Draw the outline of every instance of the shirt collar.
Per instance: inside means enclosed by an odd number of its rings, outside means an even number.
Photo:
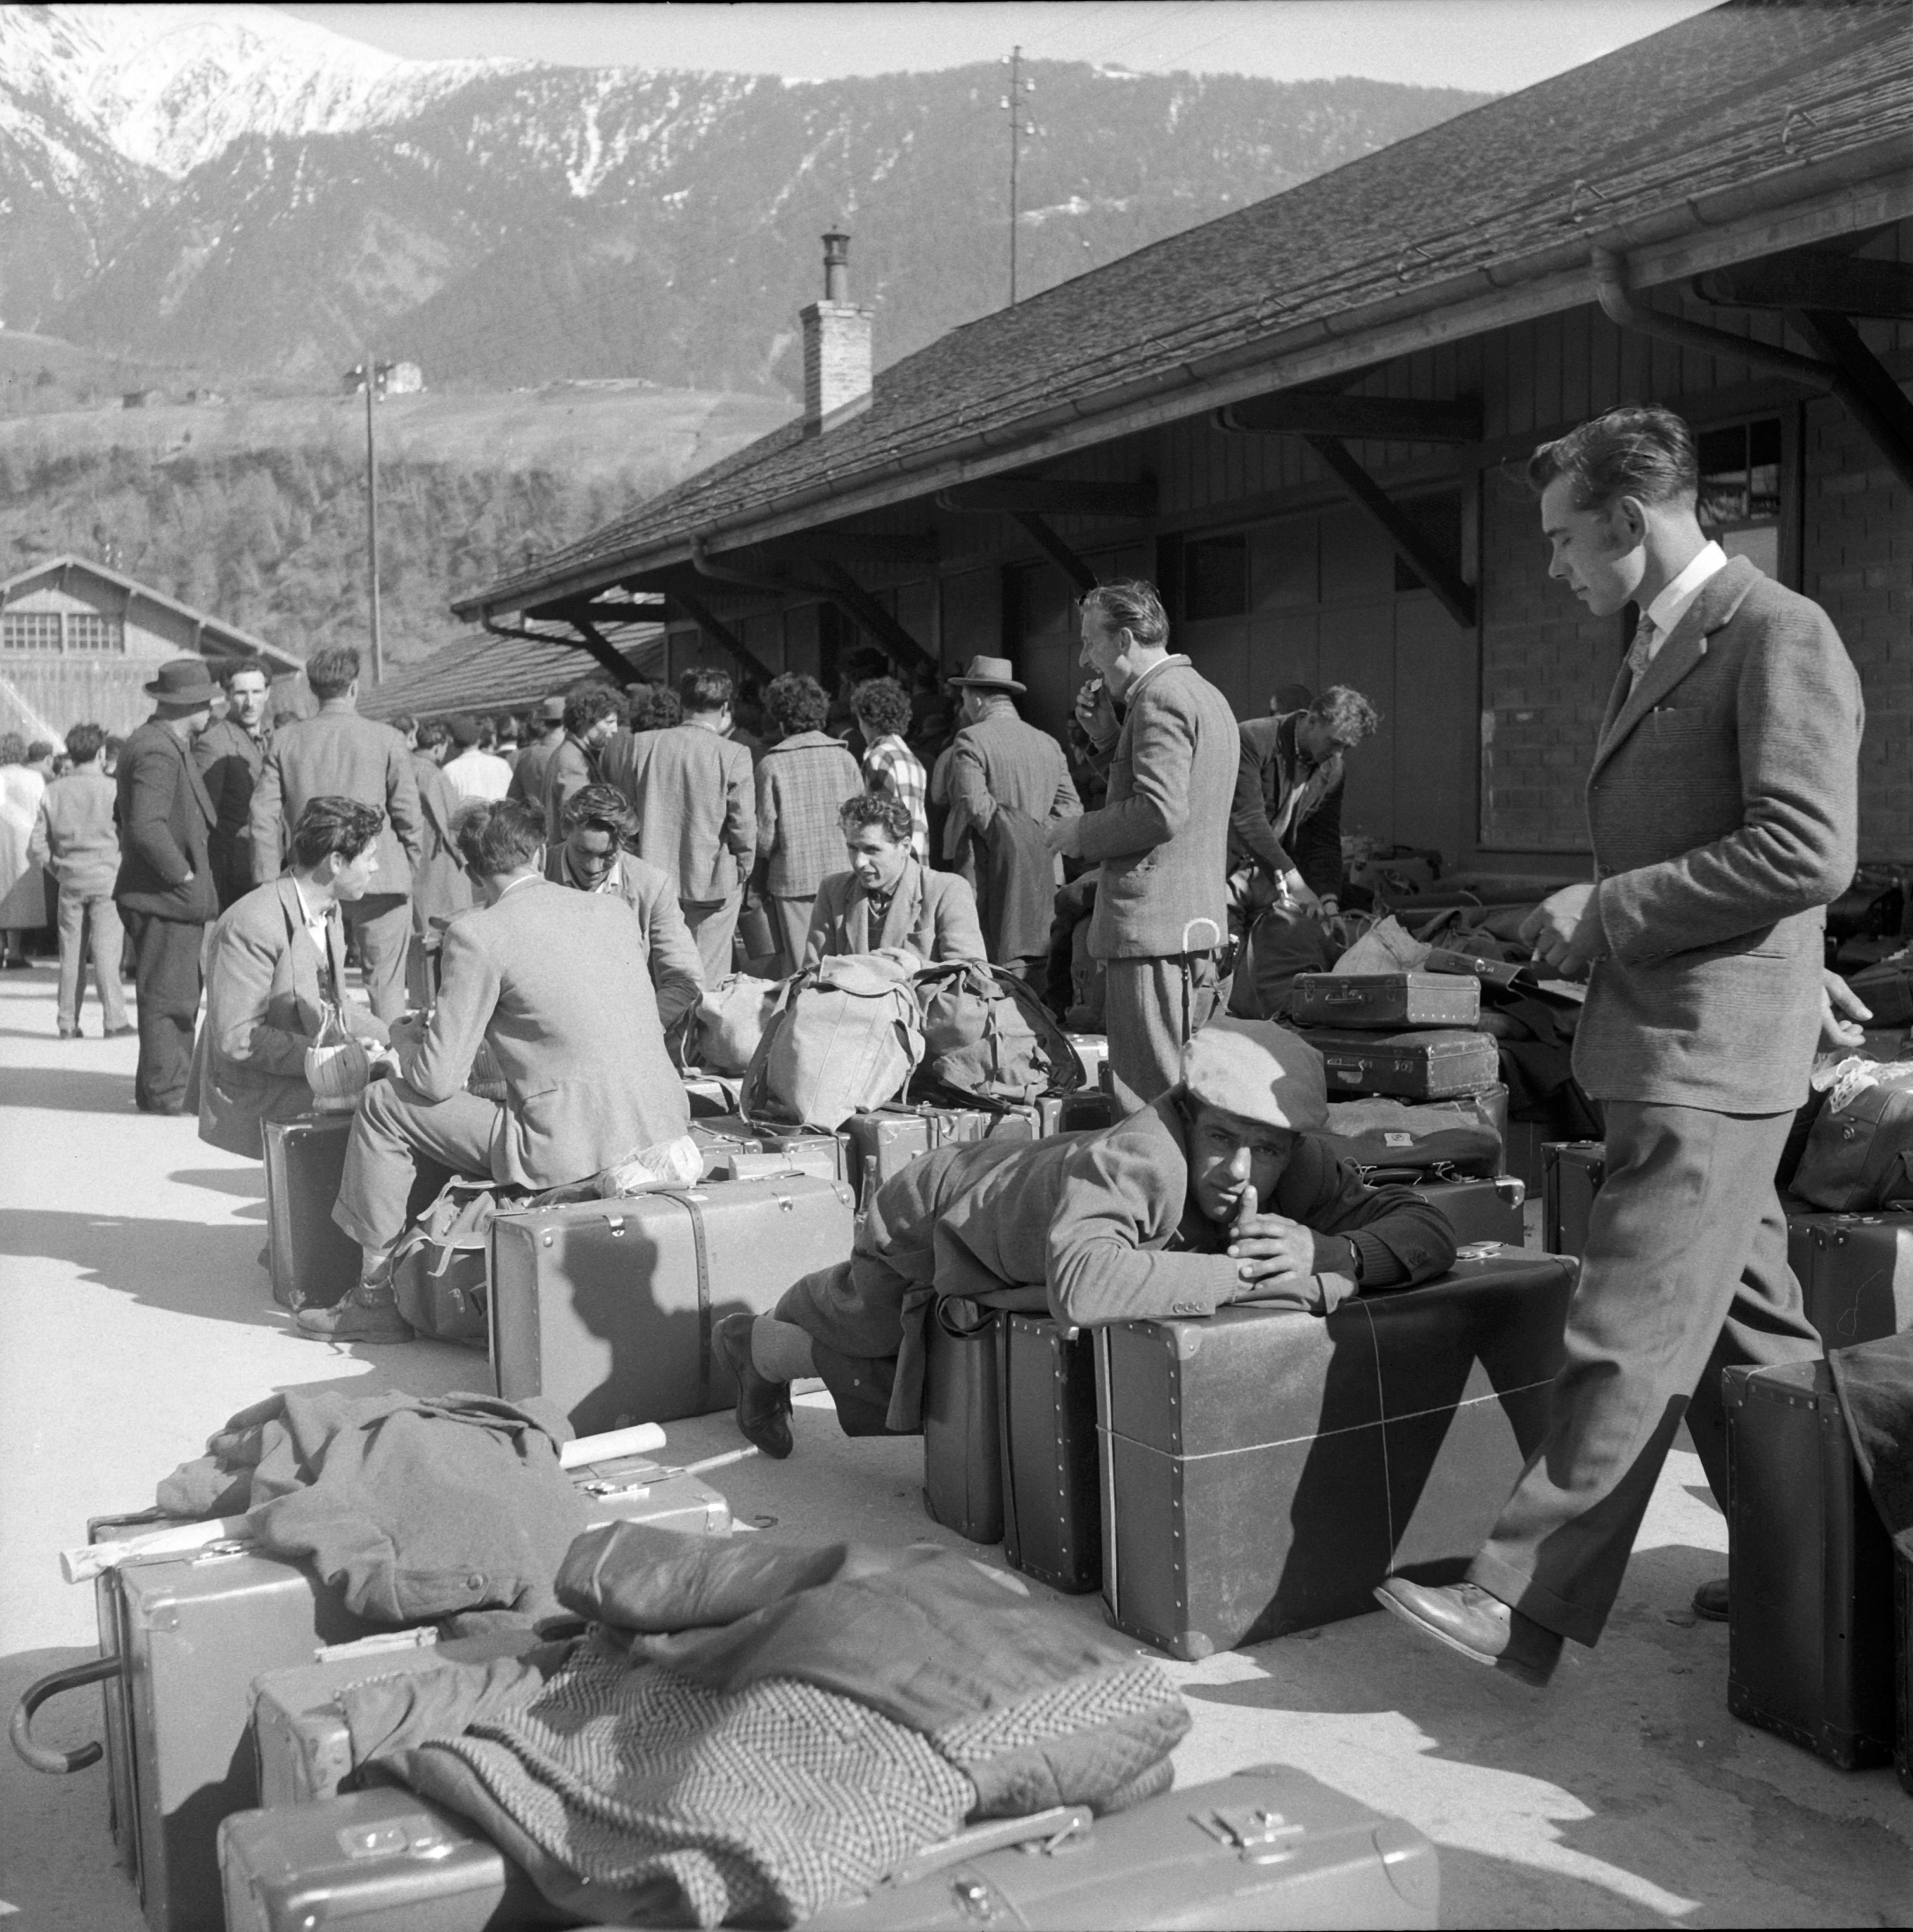
[[[1123,697],[1123,702],[1126,705],[1132,701],[1136,694],[1147,682],[1160,672],[1174,665],[1188,664],[1190,661],[1186,656],[1178,653],[1170,653],[1151,666],[1132,680]]]
[[[331,902],[321,902],[316,904],[310,898],[302,882],[295,873],[291,875],[301,908],[304,923],[310,928],[322,925],[329,916]]]
[[[1643,614],[1662,638],[1670,634],[1708,581],[1729,562],[1727,555],[1718,543],[1710,540],[1681,572],[1663,589]]]

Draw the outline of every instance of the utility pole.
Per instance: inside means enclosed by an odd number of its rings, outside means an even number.
[[[364,394],[367,490],[367,544],[369,573],[371,682],[376,686],[382,679],[382,649],[378,551],[376,471],[373,407],[376,393],[382,393],[393,364],[378,362],[368,351],[361,364],[348,374],[360,381]]]
[[[1010,70],[1009,92],[1000,104],[1008,110],[1009,140],[1009,304],[1014,307],[1018,301],[1018,228],[1020,147],[1024,140],[1041,131],[1024,120],[1023,96],[1035,92],[1034,81],[1024,81],[1021,76],[1021,46],[1015,46],[1007,63]]]

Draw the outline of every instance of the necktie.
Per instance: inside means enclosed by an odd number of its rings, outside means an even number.
[[[1651,619],[1643,614],[1639,619],[1635,638],[1627,656],[1627,663],[1630,673],[1630,695],[1651,660],[1657,630]]]

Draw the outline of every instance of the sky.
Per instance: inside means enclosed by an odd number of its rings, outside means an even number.
[[[1154,71],[1181,68],[1298,80],[1354,74],[1382,80],[1502,92],[1526,86],[1702,11],[1716,0],[889,0],[889,4],[289,4],[280,10],[387,51],[419,59],[502,56],[577,65],[623,65],[772,73],[802,80],[940,68],[1003,57],[1017,44],[1035,59],[1088,60]]]

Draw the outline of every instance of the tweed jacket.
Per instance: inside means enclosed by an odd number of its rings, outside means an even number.
[[[1819,606],[1768,578],[1745,559],[1734,559],[1707,581],[1630,692],[1624,666],[1612,692],[1588,782],[1587,803],[1597,886],[1591,906],[1612,953],[1594,966],[1573,1054],[1577,1077],[1594,1096],[1747,1114],[1791,1111],[1804,1100],[1819,1030],[1825,906],[1850,884],[1857,863],[1857,765],[1864,714],[1858,679],[1831,622]]]
[[[1090,942],[1093,956],[1105,960],[1164,956],[1213,950],[1224,940],[1228,826],[1240,760],[1239,730],[1226,698],[1182,656],[1173,655],[1133,686],[1111,760],[1106,804],[1075,820],[1063,849],[1102,862]]]
[[[446,921],[473,904],[472,889],[454,844],[451,826],[457,812],[466,801],[459,799],[444,779],[442,769],[429,757],[415,752],[411,758],[419,798],[421,850],[414,874],[412,899],[413,930],[421,940],[435,943]]]
[[[868,952],[885,946],[908,946],[930,964],[959,959],[987,959],[973,892],[968,884],[957,874],[928,872],[913,859],[907,862],[878,932],[871,931],[868,897],[856,873],[847,871],[825,878],[818,888],[807,938],[803,967],[814,966],[826,957]]]
[[[542,1189],[586,1178],[635,1152],[683,1136],[689,1124],[685,1088],[667,1053],[649,975],[645,935],[622,902],[535,880],[512,886],[496,904],[461,914],[445,930],[437,1005],[422,1035],[399,1046],[402,1078],[428,1102],[443,1102],[464,1090],[481,1042],[488,1042],[506,1090],[491,1148],[491,1175],[499,1182]]]
[[[953,740],[948,782],[953,806],[970,829],[985,831],[998,807],[1008,807],[1045,825],[1054,818],[1078,814],[1082,808],[1061,747],[1051,735],[1023,721],[1006,701],[1004,708],[961,728]]]
[[[512,778],[506,792],[508,798],[529,805],[541,814],[548,814],[547,782],[550,765],[564,738],[562,734],[549,740],[541,737],[520,751],[512,766]]]
[[[210,836],[215,819],[214,809],[184,744],[164,722],[155,718],[135,728],[122,748],[115,776],[121,856],[112,896],[127,910],[180,922],[201,922],[214,918],[220,910],[209,857]]]
[[[698,724],[684,724],[636,734],[624,752],[619,781],[640,818],[640,856],[671,875],[681,902],[719,904],[736,892],[755,860],[757,839],[752,762],[748,748]]]
[[[800,898],[814,896],[823,878],[842,865],[845,842],[836,817],[841,803],[865,788],[856,760],[839,741],[822,732],[802,732],[789,736],[763,752],[755,772],[757,854],[764,890],[774,896]]]
[[[400,735],[390,727],[360,716],[349,698],[324,700],[316,717],[289,722],[276,730],[260,771],[251,803],[250,826],[254,876],[262,882],[276,878],[283,868],[292,831],[308,800],[320,796],[343,796],[385,811],[388,820],[379,835],[373,896],[409,895],[422,849],[417,785],[410,754]]]
[[[701,958],[667,875],[626,850],[618,853],[603,882],[594,888],[583,887],[571,874],[564,844],[547,847],[544,876],[555,884],[622,900],[637,919],[645,935],[650,974],[661,1024],[667,1030],[685,1012],[700,1004],[704,988]]]
[[[1321,896],[1334,896],[1339,890],[1342,872],[1342,815],[1345,776],[1345,757],[1339,752],[1306,772],[1296,742],[1296,728],[1303,712],[1246,721],[1239,726],[1240,762],[1231,823],[1229,854],[1231,865],[1260,865],[1279,874],[1294,866],[1309,889]]]
[[[601,759],[575,736],[568,734],[551,753],[541,776],[547,843],[556,843],[563,838],[562,814],[565,806],[579,790],[605,781]]]
[[[214,1146],[253,1159],[263,1158],[262,1124],[293,1118],[309,1110],[313,1099],[303,1069],[305,1051],[316,1040],[324,1018],[321,962],[306,927],[297,886],[289,874],[252,891],[226,910],[208,931],[206,952],[207,1016],[199,1038],[199,1137]],[[349,1031],[363,1039],[383,1042],[385,1026],[366,1009],[346,1004],[340,1014]],[[328,921],[329,963],[333,986],[344,986],[346,968],[342,924],[336,914]]]
[[[193,740],[193,759],[215,808],[216,821],[211,841],[211,861],[222,904],[228,907],[251,890],[253,881],[250,838],[250,802],[271,736],[256,737],[232,718],[214,719]]]
[[[121,860],[120,844],[114,825],[115,783],[96,768],[74,771],[51,782],[42,794],[28,849],[28,863],[46,867],[64,892],[82,899],[111,895]]]

